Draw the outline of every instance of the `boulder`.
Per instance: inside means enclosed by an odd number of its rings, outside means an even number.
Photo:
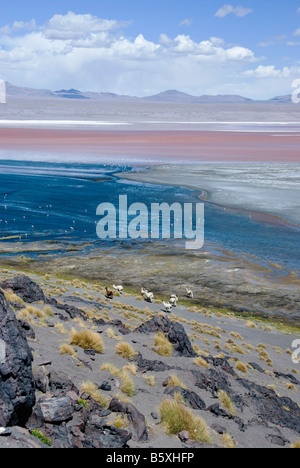
[[[182,397],[184,401],[184,403],[194,409],[199,410],[204,410],[206,409],[206,405],[204,401],[194,392],[190,390],[177,386],[173,386],[171,387],[167,387],[164,393],[173,397],[175,393],[179,393]]]
[[[144,359],[141,353],[137,353],[137,355],[131,360],[136,361],[139,371],[143,372],[144,373],[148,371],[155,372],[163,372],[172,368],[164,363],[164,362],[156,360],[150,360]]]
[[[128,402],[123,402],[117,399],[118,398],[113,398],[110,403],[109,408],[110,411],[114,412],[127,414],[129,419],[132,423],[134,431],[134,436],[136,440],[140,442],[148,440],[148,433],[146,425],[145,417],[140,413],[134,405]]]
[[[40,399],[39,404],[40,409],[42,416],[44,422],[54,424],[58,424],[70,420],[74,411],[75,406],[73,400],[69,397],[62,397],[58,398],[54,397],[55,398],[44,398]]]
[[[59,397],[65,396],[68,392],[72,391],[79,395],[80,393],[79,389],[78,389],[70,378],[65,374],[61,372],[56,371],[52,371],[48,374],[49,384],[49,389],[54,396]]]
[[[33,281],[27,276],[17,276],[17,277],[0,282],[0,288],[7,290],[11,290],[27,303],[32,303],[36,302],[41,301],[45,302],[45,296],[40,286]]]
[[[164,316],[155,316],[149,321],[143,324],[134,330],[135,332],[142,333],[152,333],[160,331],[163,332],[168,339],[173,345],[178,355],[186,357],[196,357],[197,355],[193,348],[189,339],[182,324],[178,323],[174,323],[170,321],[168,317]]]
[[[27,420],[35,403],[35,387],[32,369],[32,363],[33,357],[25,337],[13,312],[9,307],[4,295],[0,290],[0,426],[23,426]]]
[[[242,397],[245,406],[246,405],[250,408],[251,412],[255,414],[263,421],[282,428],[287,428],[299,434],[300,434],[300,411],[299,404],[287,397],[281,397],[277,395],[275,391],[267,387],[256,384],[245,379],[240,378],[236,381],[242,385],[248,392]]]
[[[28,430],[38,429],[42,431],[45,436],[51,440],[51,446],[54,448],[127,448],[127,443],[131,438],[131,433],[126,430],[119,429],[108,424],[105,419],[111,412],[105,409],[88,394],[81,394],[80,397],[86,401],[86,405],[78,405],[78,395],[70,390],[65,396],[60,397],[56,397],[49,395],[42,396],[34,408],[31,416],[27,424]]]
[[[11,428],[11,429],[1,436],[0,433],[0,449],[6,448],[13,449],[48,449],[50,448],[37,438],[30,434],[28,430],[21,427],[16,426]]]

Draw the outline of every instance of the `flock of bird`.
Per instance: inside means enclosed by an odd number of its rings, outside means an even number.
[[[168,302],[162,301],[162,303],[166,312],[171,313],[171,312],[175,306],[176,307],[179,299],[177,295],[172,293]],[[106,296],[109,300],[114,298],[114,293],[116,292],[122,294],[124,290],[123,286],[119,285],[118,286],[114,285],[113,286],[113,290],[108,289],[108,287],[104,288],[106,289]],[[142,287],[141,290],[141,294],[145,301],[152,303],[154,302],[154,296],[153,292],[148,291],[146,288]],[[192,299],[194,298],[194,294],[192,290],[188,288],[185,289],[186,293],[186,297]]]

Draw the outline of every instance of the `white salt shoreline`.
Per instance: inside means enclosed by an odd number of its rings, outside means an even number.
[[[207,201],[228,208],[232,208],[265,215],[275,216],[281,220],[292,225],[300,226],[300,164],[276,163],[201,163],[197,164],[150,165],[146,171],[140,172],[122,173],[122,177],[131,180],[135,180],[140,182],[184,187],[205,192]]]
[[[114,121],[86,120],[69,120],[49,119],[45,120],[29,119],[2,119],[0,122],[0,128],[36,128],[41,127],[56,128],[74,127],[81,128],[94,127],[92,128],[103,127],[130,127],[141,126],[145,129],[153,130],[157,126],[161,127],[166,126],[174,126],[174,130],[178,130],[178,126],[192,127],[192,129],[223,132],[264,133],[274,133],[299,134],[300,130],[300,121],[296,121],[286,122],[282,121],[278,122],[274,121],[188,121],[172,121],[164,120],[142,121],[126,121],[122,122]],[[247,128],[250,126],[254,128]],[[233,129],[232,127],[239,127]]]

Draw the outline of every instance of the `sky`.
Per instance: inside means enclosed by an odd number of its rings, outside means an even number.
[[[266,99],[280,95],[291,94],[293,82],[300,79],[300,0],[239,0],[233,3],[220,0],[142,0],[53,0],[47,3],[36,0],[0,0],[0,78],[18,86],[56,90],[75,88],[84,91],[110,92],[140,96],[152,95],[173,88],[193,95],[214,94],[236,94],[255,99]]]

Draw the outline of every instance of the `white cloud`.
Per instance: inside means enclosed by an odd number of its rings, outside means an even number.
[[[4,26],[0,28],[0,34],[9,35],[12,33],[22,31],[32,31],[36,29],[37,25],[36,26],[36,22],[33,18],[31,21],[27,22],[19,21],[15,21],[12,26],[8,25]]]
[[[300,42],[298,41],[299,42],[295,41],[288,41],[287,40],[286,45],[291,47],[298,46],[300,45]]]
[[[294,32],[294,36],[300,36],[300,28],[299,28]]]
[[[273,46],[278,44],[282,44],[285,40],[288,37],[284,34],[282,35],[273,37],[259,43],[258,46],[262,47],[266,47]]]
[[[62,40],[73,39],[77,39],[90,36],[94,33],[101,33],[121,28],[129,24],[124,22],[119,22],[115,20],[100,19],[100,18],[87,14],[78,15],[70,11],[69,11],[67,15],[54,15],[43,28],[44,35],[49,39],[58,39]]]
[[[243,17],[253,12],[253,10],[251,9],[240,6],[235,6],[227,4],[226,4],[217,11],[215,15],[216,17],[223,18],[229,15],[229,14],[233,14],[238,17]]]
[[[0,31],[0,67],[2,78],[15,84],[29,87],[54,89],[71,88],[94,91],[109,91],[121,94],[141,95],[152,94],[167,89],[178,89],[195,95],[219,93],[244,94],[251,97],[263,88],[259,84],[263,77],[276,80],[289,76],[288,69],[278,70],[274,67],[266,67],[260,66],[251,70],[252,64],[259,60],[251,49],[238,45],[232,46],[225,43],[223,39],[215,36],[197,42],[192,35],[180,34],[173,38],[161,33],[159,40],[149,40],[143,33],[133,37],[121,30],[127,25],[119,21],[101,19],[91,15],[80,15],[70,12],[66,15],[56,15],[43,25],[36,25],[35,21],[25,27],[25,23],[17,25],[9,26],[9,32]],[[263,87],[265,94],[269,89],[269,85]]]
[[[245,72],[244,71],[244,76],[259,78],[265,79],[268,78],[290,78],[299,74],[300,68],[300,67],[284,67],[282,70],[278,69],[273,65],[268,66],[264,66],[260,65],[254,70],[249,70]]]
[[[179,26],[191,26],[193,22],[191,19],[185,18],[187,19],[182,20],[179,24]]]

